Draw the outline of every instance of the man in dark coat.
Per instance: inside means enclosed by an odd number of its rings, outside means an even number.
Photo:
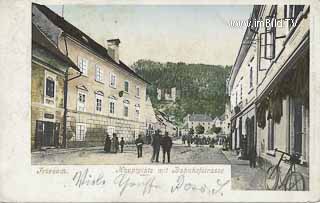
[[[111,145],[111,141],[109,135],[107,134],[104,145],[104,151],[108,153],[110,152]]]
[[[167,154],[168,163],[170,163],[170,153],[172,145],[172,139],[168,136],[168,132],[165,132],[165,136],[161,139],[161,143],[163,154],[163,163],[165,163],[165,155]]]
[[[249,158],[250,168],[255,168],[256,166],[256,158],[257,154],[255,148],[253,147],[251,147],[249,153]]]
[[[120,149],[121,151],[119,152],[123,153],[123,149],[125,142],[123,137],[121,137],[120,145]]]
[[[159,158],[160,146],[160,134],[158,130],[157,130],[153,136],[152,138],[151,145],[153,149],[153,153],[152,155],[151,162],[155,162],[153,161],[159,162]]]
[[[144,142],[141,135],[139,135],[135,142],[136,146],[137,146],[138,158],[142,157],[142,149]]]

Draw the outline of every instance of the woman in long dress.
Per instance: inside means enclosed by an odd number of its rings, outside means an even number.
[[[111,140],[111,147],[110,152],[113,153],[117,153],[118,149],[118,142],[116,134],[114,132],[113,137]]]

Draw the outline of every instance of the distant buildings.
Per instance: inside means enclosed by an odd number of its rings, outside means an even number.
[[[277,163],[280,154],[273,155],[273,151],[277,148],[288,153],[298,152],[302,155],[303,165],[297,169],[308,177],[309,151],[309,141],[310,135],[309,130],[310,116],[309,97],[309,72],[310,40],[309,35],[310,31],[309,24],[310,19],[309,14],[310,10],[310,6],[306,5],[261,5],[254,6],[251,18],[252,20],[259,19],[267,20],[286,19],[283,27],[270,26],[248,27],[246,31],[234,65],[231,72],[229,86],[231,119],[230,117],[232,149],[242,149],[246,155],[250,155],[249,153],[252,149],[256,151],[259,157],[270,163]]]
[[[204,127],[205,131],[205,133],[208,133],[209,131],[213,126],[216,122],[218,120],[213,120],[209,115],[203,114],[188,114],[184,119],[184,125],[188,130],[192,128],[195,129],[198,125],[202,125]]]
[[[124,137],[126,141],[133,141],[140,134],[145,135],[148,129],[152,129],[156,121],[150,100],[148,100],[146,93],[147,82],[120,60],[119,48],[120,40],[116,39],[107,40],[108,47],[106,48],[97,43],[87,35],[46,7],[38,4],[33,4],[32,11],[32,21],[37,28],[46,35],[49,41],[63,53],[71,59],[70,63],[77,64],[81,71],[81,75],[75,70],[71,70],[67,71],[68,76],[67,91],[67,118],[65,131],[59,131],[59,136],[63,133],[63,139],[68,147],[91,146],[103,145],[106,133],[110,135],[116,132],[118,137]],[[64,94],[61,90],[63,82],[59,77],[50,77],[57,80],[54,86],[49,82],[45,84],[55,87],[57,94],[53,103],[61,109],[63,100],[58,96]],[[57,122],[57,118],[53,117],[54,121]],[[60,129],[65,127],[60,124]],[[38,79],[39,75],[33,75]],[[33,86],[33,92],[37,86]],[[34,125],[32,131],[36,130]],[[64,66],[70,66],[69,63]],[[47,59],[51,61],[51,57]]]
[[[157,88],[157,98],[160,102],[161,100],[164,101],[175,102],[179,96],[179,91],[177,91],[176,87],[172,87],[174,88],[169,88],[161,89]]]

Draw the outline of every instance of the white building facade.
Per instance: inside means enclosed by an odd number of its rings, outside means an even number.
[[[254,6],[251,18],[253,20],[261,19],[266,20],[268,19],[279,22],[278,26],[269,26],[262,24],[256,27],[248,27],[246,31],[235,63],[232,70],[230,78],[229,89],[232,116],[231,118],[232,148],[246,150],[248,154],[250,148],[256,150],[258,157],[268,161],[265,163],[274,164],[279,160],[280,153],[273,154],[276,148],[291,154],[295,152],[302,155],[302,163],[296,167],[308,180],[309,149],[309,54],[310,45],[309,43],[309,18],[310,6],[304,5],[264,5],[260,6]],[[279,25],[282,20],[282,26]]]

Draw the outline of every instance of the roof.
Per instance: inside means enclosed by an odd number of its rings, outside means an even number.
[[[207,122],[211,122],[213,121],[211,117],[207,115],[203,114],[191,114],[189,118],[190,121],[194,121]]]
[[[236,76],[246,56],[248,51],[252,44],[252,40],[253,40],[256,34],[255,31],[257,31],[258,28],[257,27],[253,28],[256,30],[251,30],[250,26],[247,26],[246,30],[243,36],[239,50],[234,64],[231,70],[230,75],[229,86],[230,84],[230,89],[232,89],[234,82]],[[252,10],[251,17],[256,13],[259,13],[261,8],[261,5],[254,5]]]
[[[114,65],[119,68],[125,71],[146,83],[151,84],[143,78],[134,71],[124,63],[120,60],[119,63],[118,63],[110,57],[106,48],[98,43],[83,32],[61,17],[47,7],[39,4],[33,3],[50,21],[63,30],[64,33],[70,36],[75,39],[80,43],[95,52],[103,58],[107,60]]]
[[[71,67],[80,72],[81,72],[80,70],[74,62],[60,51],[45,35],[45,34],[40,31],[33,23],[32,26],[32,42],[35,43],[44,48],[52,54]]]

